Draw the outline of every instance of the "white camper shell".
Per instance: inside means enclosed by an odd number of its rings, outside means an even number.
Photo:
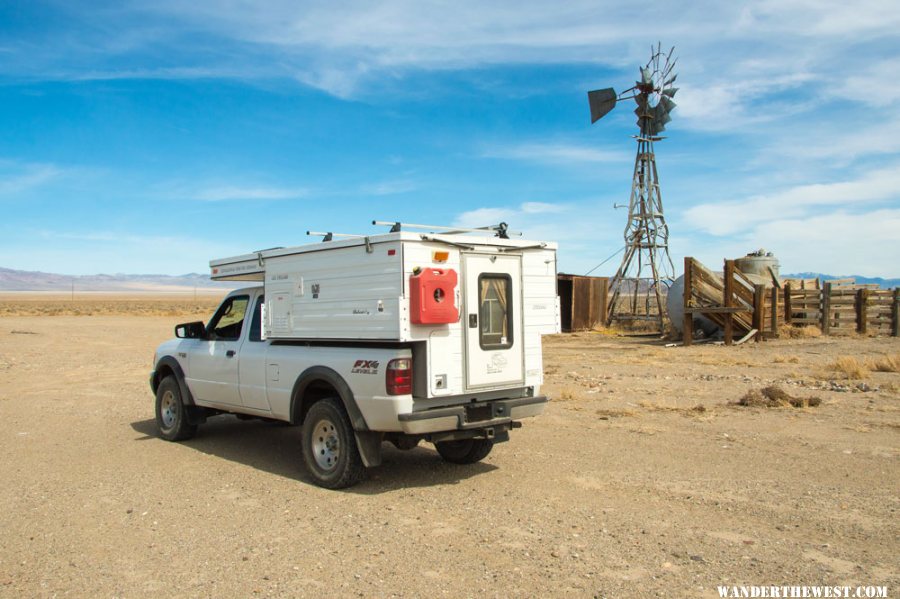
[[[434,398],[501,389],[531,387],[531,394],[537,394],[542,381],[541,335],[560,332],[559,304],[556,289],[556,244],[488,236],[398,231],[364,237],[350,237],[289,248],[278,248],[210,261],[212,280],[263,281],[266,300],[262,318],[265,337],[271,340],[334,341],[344,343],[392,343],[412,347],[415,373],[413,397]]]

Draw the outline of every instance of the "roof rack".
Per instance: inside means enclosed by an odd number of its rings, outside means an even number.
[[[378,226],[391,226],[390,232],[398,232],[405,228],[420,229],[429,230],[433,232],[438,231],[448,234],[482,233],[487,232],[494,232],[496,237],[504,239],[508,239],[510,235],[518,236],[522,236],[522,232],[515,232],[509,231],[507,223],[503,222],[496,225],[492,225],[474,228],[454,227],[408,223],[402,223],[398,221],[383,221],[373,220],[372,224]]]

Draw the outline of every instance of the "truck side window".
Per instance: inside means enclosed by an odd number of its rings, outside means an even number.
[[[480,331],[479,329],[480,344],[483,349],[501,349],[511,347],[513,341],[511,291],[511,276],[503,274],[481,274],[478,280]]]
[[[221,307],[213,318],[208,327],[209,336],[211,340],[237,340],[240,336],[242,326],[249,302],[249,296],[237,296],[229,298]]]
[[[260,295],[256,303],[250,325],[249,334],[249,341],[254,342],[258,342],[262,341],[261,334],[261,322],[262,308],[264,301],[264,295]]]

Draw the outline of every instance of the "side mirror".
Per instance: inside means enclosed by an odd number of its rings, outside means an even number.
[[[196,321],[177,325],[176,324],[175,331],[176,338],[191,339],[206,339],[206,327],[202,321]]]

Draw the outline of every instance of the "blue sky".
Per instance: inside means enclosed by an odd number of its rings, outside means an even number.
[[[777,253],[783,270],[898,277],[900,252],[900,3],[864,0],[852,3],[825,1],[638,3],[569,1],[565,3],[385,0],[381,2],[211,1],[30,2],[10,0],[0,4],[0,266],[72,274],[206,272],[208,260],[267,247],[307,243],[306,229],[371,234],[371,219],[480,226],[505,221],[528,237],[560,242],[560,271],[584,273],[621,247],[626,214],[612,205],[627,203],[635,148],[633,107],[625,104],[592,127],[585,95],[590,88],[630,88],[655,41],[677,46],[679,91],[672,123],[656,151],[676,270],[686,254],[714,266],[762,246]],[[613,274],[615,258],[593,274]]]

